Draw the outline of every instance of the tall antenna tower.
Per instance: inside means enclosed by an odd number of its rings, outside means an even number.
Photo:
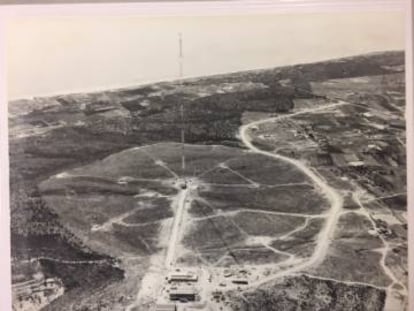
[[[181,125],[182,123],[181,130],[181,136],[182,154],[182,169],[184,173],[185,167],[185,141],[184,124],[184,107],[182,103],[181,104],[180,110],[181,112]]]
[[[185,144],[184,115],[184,106],[182,102],[180,107],[181,119],[181,132],[182,162],[182,170],[184,173],[185,169]],[[179,67],[179,78],[181,79],[183,76],[183,51],[182,47],[183,43],[182,37],[182,33],[178,33],[179,45],[179,55],[178,59]]]
[[[179,57],[178,55],[179,61],[179,78],[181,79],[183,76],[183,51],[182,47],[183,43],[182,37],[182,33],[181,32],[178,34],[179,38]]]

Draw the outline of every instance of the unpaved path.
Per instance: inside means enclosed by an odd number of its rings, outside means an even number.
[[[297,265],[275,274],[269,276],[251,284],[251,286],[256,286],[270,281],[299,271],[321,263],[326,257],[330,243],[334,235],[335,230],[343,205],[343,199],[339,192],[330,186],[317,174],[303,163],[298,160],[290,158],[277,154],[261,150],[252,144],[251,139],[248,133],[250,129],[269,122],[273,122],[297,115],[308,113],[312,113],[329,109],[339,106],[347,104],[346,102],[338,102],[340,103],[331,104],[311,109],[302,110],[291,114],[268,118],[252,122],[242,126],[239,131],[240,137],[244,144],[253,152],[273,158],[277,160],[286,162],[296,167],[306,175],[317,187],[322,195],[324,195],[330,204],[330,209],[327,214],[325,224],[318,236],[317,244],[312,254],[308,259]]]
[[[189,192],[189,188],[181,190],[177,196],[177,200],[173,203],[175,203],[175,212],[173,226],[171,232],[168,248],[165,260],[165,264],[166,268],[170,268],[174,265],[175,259],[176,248],[179,241],[179,233],[183,224],[183,219],[187,196]]]

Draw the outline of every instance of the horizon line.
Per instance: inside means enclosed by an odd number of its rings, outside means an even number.
[[[15,102],[26,100],[34,100],[38,98],[52,98],[62,96],[66,96],[86,94],[91,94],[106,92],[117,92],[121,91],[132,90],[136,88],[165,83],[184,82],[188,82],[217,77],[221,77],[238,73],[251,73],[297,66],[322,63],[330,61],[337,61],[350,58],[368,56],[391,53],[405,53],[405,48],[397,50],[381,50],[343,56],[307,62],[302,62],[270,67],[261,67],[243,70],[209,74],[200,76],[201,75],[188,76],[178,77],[180,76],[162,78],[154,80],[138,81],[134,83],[124,85],[102,86],[92,87],[81,90],[60,91],[36,95],[25,95],[21,97],[9,98],[7,100],[8,104]]]

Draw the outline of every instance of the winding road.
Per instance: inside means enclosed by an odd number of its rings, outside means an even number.
[[[270,281],[283,276],[288,275],[321,263],[326,257],[330,243],[334,235],[336,226],[342,210],[343,202],[343,197],[335,189],[331,187],[318,175],[303,163],[297,160],[273,153],[262,150],[254,146],[249,135],[249,130],[260,125],[301,114],[310,113],[329,109],[346,104],[346,102],[340,102],[311,109],[302,110],[291,114],[268,118],[252,122],[242,126],[239,131],[240,137],[243,143],[253,152],[286,162],[296,167],[306,175],[319,189],[329,202],[331,207],[327,215],[326,221],[324,226],[318,235],[317,244],[311,256],[305,261],[297,265],[269,276],[251,284],[251,286],[256,286]]]

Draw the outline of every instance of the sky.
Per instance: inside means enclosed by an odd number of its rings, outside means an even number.
[[[340,13],[320,13],[208,16],[150,16],[99,16],[28,17],[11,21],[8,25],[6,41],[8,98],[12,99],[80,92],[129,86],[150,82],[175,79],[179,76],[178,57],[179,53],[178,34],[183,33],[183,77],[200,76],[317,61],[378,51],[404,49],[404,21],[402,12],[347,12]]]

